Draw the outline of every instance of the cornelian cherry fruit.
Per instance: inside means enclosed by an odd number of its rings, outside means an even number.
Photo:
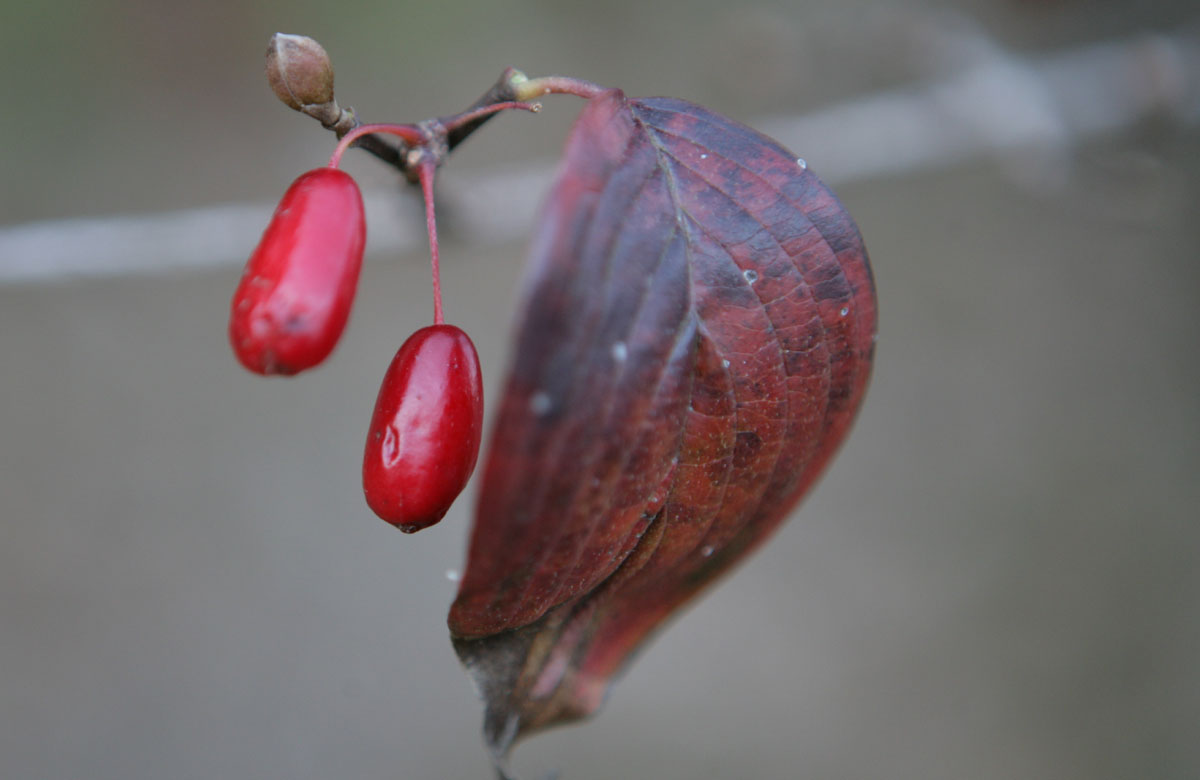
[[[400,347],[385,374],[372,417],[364,454],[363,485],[367,503],[378,516],[409,534],[439,522],[466,485],[476,463],[482,434],[483,397],[480,367],[475,347],[465,332],[453,325],[437,324],[417,330]]]
[[[363,201],[358,187],[350,175],[333,167],[321,167],[301,175],[287,190],[246,266],[232,301],[229,336],[233,351],[243,366],[254,373],[291,375],[321,364],[334,349],[345,327],[355,295],[364,250],[366,230]]]

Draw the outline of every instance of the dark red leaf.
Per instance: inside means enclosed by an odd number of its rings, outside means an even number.
[[[488,455],[466,571],[448,621],[460,655],[479,683],[488,705],[487,732],[494,751],[502,756],[517,736],[594,712],[614,675],[660,622],[767,537],[808,489],[844,437],[862,398],[870,370],[876,326],[874,291],[867,256],[856,227],[833,194],[794,155],[755,131],[687,102],[662,98],[628,100],[614,89],[590,101],[573,130],[533,251],[524,318]]]

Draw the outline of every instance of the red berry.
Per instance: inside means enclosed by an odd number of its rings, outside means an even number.
[[[229,336],[236,357],[248,370],[261,374],[294,374],[320,364],[333,350],[347,322],[361,267],[366,231],[362,197],[353,179],[341,170],[325,167],[304,173],[288,188],[247,265],[232,302]]]
[[[475,347],[465,332],[454,326],[438,324],[416,331],[399,349],[386,372],[374,410],[364,452],[363,483],[367,504],[380,517],[408,534],[439,522],[466,485],[476,463],[482,431],[483,398],[480,368]]]

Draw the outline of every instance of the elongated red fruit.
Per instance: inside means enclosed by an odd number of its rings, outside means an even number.
[[[363,202],[355,181],[342,170],[325,167],[304,173],[288,188],[247,265],[232,301],[229,337],[234,353],[243,366],[254,373],[291,375],[321,364],[334,349],[347,322],[360,274],[366,232]]]
[[[456,326],[441,324],[419,329],[401,346],[386,372],[373,413],[364,453],[363,485],[367,503],[378,516],[409,534],[439,522],[468,482],[477,460],[482,430],[483,402],[481,375],[477,353],[468,335]]]

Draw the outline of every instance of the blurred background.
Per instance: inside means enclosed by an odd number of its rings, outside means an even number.
[[[0,2],[0,762],[2,778],[489,778],[479,734],[480,707],[450,648],[444,622],[464,550],[471,500],[465,496],[441,526],[408,538],[368,511],[358,483],[362,441],[381,373],[404,337],[431,317],[419,201],[366,154],[347,157],[373,208],[359,303],[343,342],[326,367],[293,381],[264,381],[239,369],[225,342],[228,303],[245,258],[289,181],[328,157],[333,137],[275,100],[262,77],[262,52],[275,30],[314,35],[333,55],[340,101],[369,121],[411,121],[464,108],[508,65],[695,100],[773,133],[832,182],[859,223],[875,264],[882,319],[875,378],[856,428],[826,477],[773,543],[684,614],[641,655],[595,721],[530,740],[515,755],[522,777],[562,768],[566,780],[613,778],[1192,778],[1200,776],[1200,305],[1200,74],[1195,3],[1046,0],[731,2],[288,2],[177,4],[132,0]],[[501,116],[457,151],[442,175],[446,313],[476,338],[493,396],[503,369],[531,215],[579,103],[561,96],[537,116]]]

